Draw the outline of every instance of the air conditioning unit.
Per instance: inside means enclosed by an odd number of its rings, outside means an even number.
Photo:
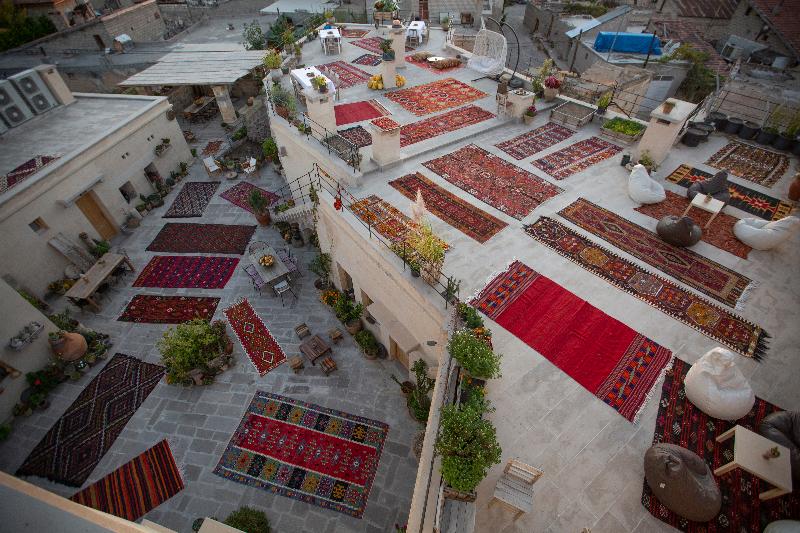
[[[19,90],[22,95],[29,104],[36,114],[41,114],[57,106],[58,103],[37,71],[32,70],[28,70],[9,77]]]
[[[22,97],[18,92],[15,86],[9,80],[2,80],[0,83],[0,117],[10,129],[33,118],[33,114],[30,110]]]

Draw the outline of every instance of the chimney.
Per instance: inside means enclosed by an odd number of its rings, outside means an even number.
[[[63,105],[68,105],[75,101],[75,99],[70,90],[66,85],[61,76],[54,65],[39,65],[34,68],[46,84],[57,101]]]

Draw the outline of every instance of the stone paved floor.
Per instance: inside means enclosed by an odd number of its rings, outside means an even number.
[[[146,515],[150,520],[181,532],[190,531],[192,521],[199,516],[225,517],[242,504],[264,510],[279,532],[387,532],[395,522],[405,522],[418,466],[410,446],[421,426],[411,419],[400,391],[389,376],[402,370],[393,362],[366,360],[349,335],[333,351],[339,370],[326,378],[318,368],[310,365],[298,376],[285,363],[261,378],[236,340],[234,351],[237,364],[208,387],[186,388],[160,382],[89,477],[87,486],[166,437],[185,475],[186,489]],[[390,429],[365,514],[362,520],[220,478],[212,472],[256,390],[268,391],[385,422]],[[318,333],[339,325],[331,311],[321,303],[306,266],[316,253],[312,247],[291,250],[299,256],[304,274],[295,287],[299,299],[284,309],[279,298],[255,294],[245,273],[238,269],[224,290],[131,288],[132,277],[112,293],[97,316],[87,312],[77,316],[85,325],[110,334],[115,343],[113,349],[157,364],[159,357],[155,344],[168,325],[120,323],[116,318],[134,294],[190,294],[222,297],[214,318],[223,318],[223,310],[239,297],[247,297],[288,355],[298,354],[299,342],[292,328],[303,321]],[[99,370],[100,364],[78,382],[67,382],[56,391],[50,409],[18,423],[12,437],[0,447],[0,468],[12,474],[55,421]],[[127,250],[138,270],[155,254],[143,251],[166,221],[207,222],[234,224],[256,224],[251,214],[218,197],[234,183],[223,182],[202,218],[173,220],[160,218],[177,194],[178,187],[166,199],[165,205],[147,216],[140,227],[120,245]],[[264,170],[254,183],[269,190],[278,190],[283,179],[271,170]],[[258,227],[254,240],[267,240],[274,248],[285,244],[273,228]],[[76,489],[37,478],[27,480],[63,496],[69,497]],[[192,166],[189,180],[208,180],[199,161]],[[197,132],[202,139],[216,137],[212,125],[209,131]]]

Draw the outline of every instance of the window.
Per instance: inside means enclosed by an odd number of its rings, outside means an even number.
[[[49,228],[41,217],[37,217],[36,219],[29,224],[29,226],[35,233],[40,234],[44,232]]]
[[[137,193],[130,181],[126,181],[124,185],[119,188],[119,190],[124,199],[129,203],[134,199],[137,198]]]

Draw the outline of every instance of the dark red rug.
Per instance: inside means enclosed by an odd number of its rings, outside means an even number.
[[[70,500],[85,506],[129,520],[134,522],[182,490],[184,486],[181,474],[166,440],[162,441],[90,486],[72,496]]]
[[[592,137],[577,142],[565,148],[552,153],[542,158],[532,161],[533,166],[542,170],[554,178],[560,180],[582,171],[617,154],[623,148],[596,137]]]
[[[20,183],[37,172],[44,167],[59,159],[59,156],[37,155],[12,170],[0,179],[0,194]]]
[[[337,131],[340,136],[348,141],[358,148],[366,147],[372,144],[372,136],[363,126],[359,125],[354,127]]]
[[[339,79],[339,83],[336,85],[337,89],[344,89],[367,82],[371,76],[371,74],[343,61],[334,61],[336,62],[326,63],[316,67],[324,73],[331,72],[335,73]]]
[[[390,114],[382,105],[375,100],[364,101],[334,105],[337,126],[357,122],[368,120]]]
[[[214,314],[220,299],[215,297],[168,296],[146,295],[135,295],[128,304],[123,312],[117,320],[137,323],[178,324],[197,318],[210,320]]]
[[[20,476],[37,476],[70,486],[80,487],[120,434],[129,420],[159,382],[166,370],[161,366],[147,363],[130,356],[117,353],[84,389],[33,450],[15,475]]]
[[[190,223],[167,223],[145,250],[155,252],[180,253],[200,253],[243,254],[256,228],[255,225],[196,224]]]
[[[246,299],[244,299],[223,311],[231,327],[254,366],[261,376],[283,363],[287,359],[284,351],[271,334],[269,330]]]
[[[466,127],[471,126],[496,117],[494,114],[478,106],[471,105],[447,112],[416,122],[402,126],[400,132],[401,148],[413,144]]]
[[[420,116],[460,106],[488,96],[487,94],[467,84],[453,78],[447,78],[417,86],[401,89],[386,93],[386,97],[415,115]]]
[[[571,137],[575,132],[563,126],[549,121],[548,123],[511,139],[495,145],[497,147],[518,160],[523,159],[548,148]]]
[[[224,288],[227,282],[232,276],[239,261],[239,258],[221,257],[187,256],[155,256],[142,270],[132,286],[136,287],[173,288],[194,288],[217,289]]]
[[[352,63],[357,64],[368,66],[379,66],[382,62],[382,58],[377,55],[367,53],[360,56],[353,60]]]
[[[247,211],[252,213],[253,211],[249,204],[249,198],[251,191],[256,190],[260,191],[262,195],[267,198],[270,205],[278,199],[278,195],[258,187],[247,181],[242,181],[221,194],[220,197]]]
[[[381,55],[382,51],[380,47],[381,43],[385,40],[381,37],[369,37],[350,42],[349,43],[379,55]],[[408,52],[414,49],[406,44],[405,51]]]
[[[421,191],[422,196],[429,211],[447,223],[479,242],[484,243],[508,225],[506,223],[483,211],[439,186],[420,173],[413,173],[389,182],[389,184],[411,200],[416,200],[417,191]]]
[[[476,145],[472,144],[444,156],[423,163],[423,165],[455,185],[476,197],[480,200],[517,219],[522,219],[540,204],[562,192],[561,188],[492,154]]]
[[[576,264],[602,278],[611,284],[708,336],[742,355],[760,360],[766,355],[769,334],[760,327],[665,278],[651,273],[638,265],[593,242],[557,221],[546,217],[542,217],[524,229],[530,236]]]
[[[756,432],[762,419],[767,415],[782,409],[760,398],[756,398],[756,402],[748,415],[734,422],[730,422],[712,418],[694,406],[686,396],[684,389],[684,379],[691,365],[677,358],[672,368],[667,374],[662,389],[655,429],[653,443],[672,443],[688,449],[704,459],[712,471],[732,460],[733,439],[720,443],[715,442],[717,437],[736,424]],[[762,502],[757,495],[766,489],[764,481],[738,468],[726,474],[715,478],[722,494],[722,508],[717,517],[706,523],[693,522],[680,517],[665,507],[655,497],[645,481],[641,503],[656,518],[682,531],[690,533],[759,533],[771,522],[784,519],[800,520],[800,492],[797,488],[790,494]]]
[[[258,390],[213,473],[226,479],[359,518],[364,514],[389,427],[381,422]]]
[[[671,351],[637,332],[520,262],[516,261],[494,279],[469,303],[531,347],[628,420],[634,422],[663,371],[672,358]]]
[[[186,182],[168,210],[163,216],[163,218],[178,218],[201,217],[206,207],[214,195],[221,182],[215,181],[210,182]]]

